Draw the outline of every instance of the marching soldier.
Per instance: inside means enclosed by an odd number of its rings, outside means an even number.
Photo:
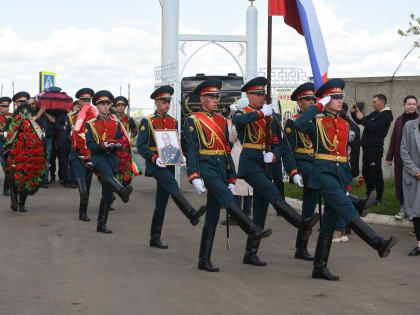
[[[90,104],[91,100],[94,95],[94,91],[89,88],[83,88],[76,92],[75,96],[78,100],[79,110],[70,112],[67,117],[66,125],[65,126],[67,135],[70,140],[71,144],[69,159],[70,166],[70,170],[78,186],[80,199],[79,208],[79,220],[87,222],[91,220],[90,219],[87,214],[90,190],[93,172],[92,169],[92,163],[90,160],[90,152],[86,146],[85,123],[97,116],[96,109]]]
[[[123,96],[119,96],[115,98],[113,107],[115,107],[115,113],[121,121],[126,130],[131,136],[131,138],[135,138],[138,134],[138,130],[135,123],[134,119],[128,116],[125,112],[125,110],[128,105],[128,99]]]
[[[309,178],[312,172],[314,157],[314,149],[310,137],[295,128],[295,120],[311,106],[315,104],[315,92],[313,83],[308,82],[299,86],[291,95],[291,100],[296,101],[299,108],[299,113],[288,119],[285,126],[285,132],[290,144],[296,163],[297,168],[300,174],[302,174],[304,186],[303,193],[302,216],[306,218],[313,216],[319,197],[319,191],[313,189],[308,186]],[[310,261],[314,258],[308,253],[307,248],[308,239],[304,241],[298,231],[296,241],[296,247],[295,258]],[[368,207],[374,203],[376,195],[372,193],[373,196],[368,198],[359,198],[355,196],[348,195],[361,216],[367,212]],[[309,124],[313,123],[311,120]]]
[[[161,233],[167,204],[170,195],[181,211],[189,220],[193,226],[197,225],[199,221],[199,217],[205,213],[205,207],[201,207],[197,212],[181,191],[175,179],[175,166],[165,166],[163,160],[158,156],[154,133],[155,129],[166,130],[178,128],[177,120],[167,114],[170,107],[171,97],[174,91],[171,86],[162,86],[153,92],[150,97],[155,100],[156,112],[143,120],[140,125],[140,131],[137,143],[137,149],[146,162],[146,171],[145,176],[154,177],[157,182],[157,187],[154,212],[151,226],[150,241],[150,246],[165,249],[169,246],[161,241]],[[185,163],[185,157],[183,162]]]
[[[318,190],[325,201],[325,212],[323,218],[323,222],[316,247],[312,277],[327,280],[339,280],[339,277],[330,273],[327,267],[328,259],[334,231],[337,225],[337,221],[340,216],[348,222],[351,229],[363,240],[378,252],[380,257],[385,257],[390,253],[390,249],[396,244],[397,238],[393,235],[387,239],[383,238],[361,220],[353,204],[346,195],[349,180],[347,159],[348,160],[347,148],[349,129],[348,123],[339,116],[343,101],[343,95],[344,81],[340,79],[331,79],[324,84],[316,91],[316,97],[322,99],[315,105],[309,107],[295,122],[295,128],[309,136],[314,149],[314,158],[312,171],[307,184],[309,188]]]
[[[98,116],[87,123],[86,143],[90,153],[94,171],[98,173],[101,178],[102,194],[98,216],[97,231],[104,233],[113,233],[106,225],[108,217],[109,208],[112,201],[113,192],[117,194],[121,199],[125,203],[129,201],[129,196],[133,190],[132,185],[122,186],[115,176],[118,171],[118,161],[117,152],[122,146],[122,125],[117,121],[110,117],[110,107],[114,100],[113,95],[108,91],[102,90],[94,94],[93,99],[93,103],[96,107],[98,111]]]
[[[1,165],[4,170],[6,166],[6,162],[3,154],[5,138],[4,140],[4,129],[6,125],[8,119],[11,115],[9,112],[9,107],[12,101],[12,99],[8,97],[1,97],[0,100],[0,153]],[[6,196],[10,196],[10,184],[8,179],[6,175],[5,175],[3,187],[3,195]]]
[[[272,233],[271,229],[264,230],[253,222],[236,203],[232,192],[235,186],[236,176],[235,168],[230,153],[231,149],[229,141],[228,125],[225,117],[216,113],[222,81],[211,77],[197,86],[194,93],[200,96],[202,107],[201,111],[195,113],[186,119],[183,132],[188,147],[187,160],[187,168],[188,178],[199,194],[205,192],[205,186],[208,190],[205,221],[202,233],[199,256],[198,268],[207,271],[216,272],[220,269],[211,263],[210,258],[221,205],[226,209],[244,232],[248,234],[250,240],[259,242],[261,238],[267,237]]]
[[[269,202],[273,205],[276,211],[295,227],[299,229],[302,239],[306,240],[312,232],[312,228],[317,222],[319,218],[318,214],[306,218],[301,216],[288,204],[284,200],[271,179],[273,165],[281,156],[286,170],[295,183],[301,187],[301,177],[298,173],[294,164],[293,157],[287,144],[283,142],[278,119],[273,116],[272,104],[265,104],[265,87],[267,80],[263,77],[258,77],[251,80],[242,87],[242,91],[247,93],[249,101],[249,106],[237,111],[232,118],[241,141],[242,147],[239,163],[238,176],[243,179],[254,188],[254,221],[260,228],[264,228]],[[257,255],[259,241],[248,238],[243,263],[258,266],[266,266],[265,262],[261,261]],[[268,128],[270,135],[265,135]]]

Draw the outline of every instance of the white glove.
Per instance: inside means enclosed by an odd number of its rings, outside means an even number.
[[[324,106],[328,103],[330,102],[331,98],[330,96],[327,96],[323,98],[319,101],[317,102],[320,103]]]
[[[182,156],[182,162],[183,164],[181,165],[185,166],[186,164],[186,157],[184,156]]]
[[[121,148],[122,146],[122,144],[120,143],[115,143],[114,146],[118,148]]]
[[[235,184],[231,183],[228,184],[228,189],[233,193],[235,188]]]
[[[264,150],[263,152],[264,158],[264,163],[272,163],[274,158],[274,154],[271,152],[267,152],[267,154]]]
[[[5,131],[3,135],[4,135],[4,138],[8,137],[7,136],[7,131]]]
[[[156,165],[161,168],[165,168],[167,166],[163,165],[163,163],[160,157],[159,156],[156,160]]]
[[[350,195],[349,191],[346,191],[346,196],[349,196]]]
[[[78,156],[79,159],[85,159],[85,156]]]
[[[196,178],[192,180],[192,183],[195,189],[197,190],[198,194],[201,194],[205,192],[206,190],[204,186],[204,185],[203,181],[199,178]]]
[[[93,165],[93,164],[94,163],[90,162],[85,163],[90,167],[94,166]]]
[[[272,104],[264,104],[261,110],[263,112],[264,116],[270,116],[274,113],[273,112]]]
[[[293,179],[294,184],[295,184],[299,187],[304,187],[302,178],[300,174],[295,174],[292,179]]]
[[[233,111],[239,110],[238,109],[238,108],[237,104],[231,104],[230,106],[230,110]]]
[[[115,145],[113,143],[109,143],[105,141],[104,143],[104,147],[107,148],[111,148]]]

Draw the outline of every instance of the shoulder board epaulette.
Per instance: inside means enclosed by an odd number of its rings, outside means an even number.
[[[86,122],[90,124],[91,123],[95,121],[96,120],[98,119],[96,118],[94,118]]]
[[[321,113],[318,114],[314,117],[316,118],[320,118],[325,117],[325,114]]]
[[[154,113],[149,115],[145,118],[150,119],[152,118],[156,115]]]

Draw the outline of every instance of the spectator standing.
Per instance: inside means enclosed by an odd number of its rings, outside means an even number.
[[[400,150],[402,138],[403,128],[407,121],[416,119],[418,116],[417,103],[417,99],[414,95],[409,95],[404,98],[404,113],[396,119],[393,129],[391,139],[386,157],[386,162],[388,166],[391,166],[394,160],[394,171],[395,181],[396,195],[397,199],[399,199],[401,207],[401,211],[394,217],[397,219],[401,219],[407,215],[404,209],[404,197],[402,187],[402,172],[403,164],[401,159]]]
[[[372,100],[372,105],[375,110],[365,117],[363,114],[355,104],[352,106],[351,113],[353,119],[356,123],[364,126],[364,130],[362,135],[361,144],[363,150],[362,165],[362,174],[365,180],[367,191],[367,196],[372,191],[376,189],[377,197],[375,204],[379,205],[382,199],[384,188],[384,183],[382,169],[382,158],[384,150],[384,140],[388,132],[391,123],[393,119],[392,113],[389,107],[386,107],[387,99],[385,95],[381,94],[376,94]]]
[[[360,172],[359,164],[360,150],[360,141],[361,143],[360,134],[360,129],[350,118],[347,114],[348,110],[348,105],[345,103],[343,103],[342,110],[340,116],[348,122],[350,131],[354,133],[354,139],[351,141],[349,141],[350,151],[350,161],[352,178],[359,176]]]
[[[420,136],[419,119],[407,121],[403,129],[400,152],[401,158],[403,164],[402,175],[402,181],[404,196],[404,208],[408,215],[413,218],[413,223],[417,241],[416,247],[411,250],[408,254],[410,256],[415,256],[420,255],[420,144]]]

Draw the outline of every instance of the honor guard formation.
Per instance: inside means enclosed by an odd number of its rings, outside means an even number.
[[[174,90],[171,86],[161,86],[150,95],[156,109],[154,113],[142,119],[138,128],[129,114],[129,100],[123,96],[114,97],[107,89],[95,92],[89,88],[82,88],[76,93],[72,111],[62,118],[63,146],[70,172],[71,182],[77,185],[80,200],[78,216],[81,221],[90,221],[88,214],[89,197],[93,174],[99,179],[102,191],[97,221],[97,232],[112,233],[108,226],[108,218],[114,198],[118,197],[126,204],[134,190],[131,183],[141,172],[131,145],[131,139],[137,137],[136,147],[146,166],[144,175],[156,179],[155,205],[150,231],[150,246],[161,249],[169,248],[161,238],[169,196],[193,227],[203,220],[198,259],[198,269],[213,272],[220,271],[211,256],[221,208],[225,209],[229,217],[226,223],[237,224],[245,234],[243,264],[262,267],[267,263],[261,259],[264,251],[259,251],[261,241],[271,235],[272,230],[266,227],[267,212],[270,203],[276,212],[296,229],[295,259],[313,262],[312,278],[338,280],[338,276],[332,274],[327,267],[333,235],[341,221],[382,257],[387,257],[398,239],[393,235],[386,239],[379,235],[361,219],[376,200],[376,192],[372,189],[365,199],[351,195],[352,174],[349,162],[349,139],[353,138],[348,122],[339,115],[343,106],[344,80],[330,79],[316,91],[312,82],[305,83],[296,88],[290,98],[298,104],[299,112],[286,121],[283,128],[281,116],[273,111],[273,105],[265,103],[267,78],[257,77],[245,83],[241,89],[247,100],[231,105],[232,113],[224,116],[218,109],[222,86],[220,79],[210,77],[199,84],[194,91],[201,103],[201,109],[186,117],[182,129],[182,138],[186,145],[183,153],[176,119],[168,115]],[[26,197],[37,192],[51,172],[48,134],[42,119],[54,120],[39,111],[33,98],[26,92],[19,92],[12,97],[0,97],[0,136],[1,164],[5,173],[4,196],[10,196],[12,211],[26,212]],[[285,169],[291,183],[303,188],[303,202],[301,214],[285,201],[285,196],[272,181],[275,168]],[[206,205],[194,204],[183,193],[175,178],[175,166],[184,166],[190,183],[199,194],[206,194]],[[253,196],[252,218],[248,209],[242,209],[235,188],[237,180],[248,186]],[[307,245],[312,232],[318,230],[318,222],[320,230],[314,256],[308,252]],[[232,155],[233,141],[241,150],[235,164]],[[321,200],[324,204],[324,215],[315,211]],[[13,101],[15,110],[9,114],[9,107]],[[233,133],[238,141],[232,140]]]

